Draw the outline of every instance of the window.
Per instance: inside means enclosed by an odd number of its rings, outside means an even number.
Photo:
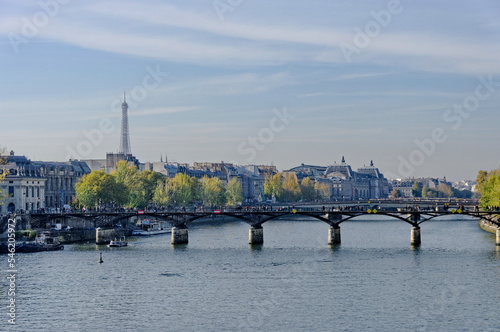
[[[9,186],[8,188],[8,192],[10,197],[14,197],[14,186]]]

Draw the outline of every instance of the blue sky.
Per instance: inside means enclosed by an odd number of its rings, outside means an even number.
[[[385,175],[394,177],[445,176],[449,179],[474,179],[478,170],[498,168],[500,132],[497,128],[500,94],[500,3],[496,1],[335,1],[319,0],[297,1],[230,0],[134,1],[80,1],[58,0],[25,1],[1,0],[0,5],[1,130],[0,146],[36,160],[98,159],[118,150],[120,137],[120,103],[124,90],[128,96],[132,153],[142,161],[159,161],[161,155],[177,162],[223,161],[241,164],[273,164],[282,170],[304,163],[326,165],[340,161],[342,155],[355,168],[374,162]]]

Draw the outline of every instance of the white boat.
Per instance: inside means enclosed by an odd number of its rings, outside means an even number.
[[[132,235],[135,236],[145,236],[163,234],[171,233],[171,227],[166,227],[165,222],[161,221],[150,221],[149,219],[145,219],[136,223],[137,229],[133,230]]]
[[[119,237],[121,238],[116,238],[113,240],[111,240],[109,245],[107,246],[110,247],[124,247],[128,245],[128,242],[126,242],[125,237]]]
[[[139,230],[134,230],[132,233],[133,236],[145,236],[162,234],[166,234],[171,233],[171,230],[169,229],[155,230],[149,230],[137,229]]]

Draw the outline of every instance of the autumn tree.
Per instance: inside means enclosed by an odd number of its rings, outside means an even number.
[[[482,207],[500,206],[500,170],[494,170],[489,172],[487,177],[481,184],[481,192],[480,203]]]
[[[429,194],[429,189],[427,185],[422,186],[421,197],[426,198],[430,197]]]
[[[220,179],[216,177],[211,177],[205,176],[200,180],[201,186],[201,199],[205,205],[216,206],[224,205],[226,201],[225,190],[224,183]]]
[[[174,203],[174,190],[172,180],[171,178],[167,178],[161,179],[157,182],[157,185],[154,192],[152,201],[159,206],[170,205]]]
[[[284,194],[283,187],[282,174],[283,173],[279,172],[277,174],[267,177],[264,183],[264,193],[267,197],[274,198],[279,201],[283,198],[283,192]]]
[[[307,201],[312,201],[316,198],[315,185],[312,180],[308,177],[305,177],[301,182],[300,188],[302,196],[303,199]]]
[[[400,190],[396,188],[394,188],[391,193],[391,197],[396,198],[400,198],[402,196]]]
[[[293,202],[298,200],[299,199],[301,195],[300,186],[298,182],[297,177],[292,173],[286,173],[282,183],[284,199],[289,202]]]
[[[243,198],[243,192],[241,184],[236,177],[233,177],[229,182],[227,185],[226,190],[226,201],[228,205],[233,206],[237,205],[238,203],[242,202]]]
[[[489,174],[488,173],[487,171],[481,170],[478,173],[476,180],[476,187],[479,194],[482,194],[482,191],[485,184],[488,179]]]
[[[314,185],[315,193],[316,193],[316,197],[323,200],[329,200],[330,198],[330,187],[328,184],[317,181]]]
[[[188,205],[194,198],[193,184],[194,182],[189,176],[183,173],[177,173],[174,178],[171,179],[171,182],[173,194],[173,200],[175,204],[180,205]]]
[[[440,197],[444,197],[446,198],[453,197],[453,192],[452,187],[444,183],[440,183],[436,188],[436,190],[439,194]]]

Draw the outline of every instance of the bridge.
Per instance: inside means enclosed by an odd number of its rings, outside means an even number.
[[[287,208],[278,210],[256,209],[238,209],[231,211],[195,211],[191,212],[179,211],[147,211],[113,212],[75,213],[41,214],[31,214],[32,224],[42,226],[45,222],[64,219],[75,218],[87,220],[97,228],[97,233],[101,227],[111,227],[131,218],[155,218],[169,222],[172,226],[171,244],[183,244],[188,243],[188,225],[196,220],[223,216],[241,220],[249,225],[249,244],[262,244],[264,240],[263,224],[269,221],[302,216],[319,220],[325,222],[330,226],[328,232],[328,245],[337,245],[341,243],[341,234],[340,225],[349,220],[362,216],[385,216],[397,219],[407,223],[411,226],[410,239],[410,244],[416,246],[421,244],[421,224],[439,217],[451,215],[461,215],[486,220],[497,227],[496,236],[496,245],[500,246],[500,224],[499,219],[500,211],[492,211],[480,210],[476,207],[470,209],[459,205],[462,208],[436,209],[432,208],[424,209],[410,207],[393,210],[375,207],[367,208],[359,206],[340,208],[323,208],[317,209],[313,207]]]

